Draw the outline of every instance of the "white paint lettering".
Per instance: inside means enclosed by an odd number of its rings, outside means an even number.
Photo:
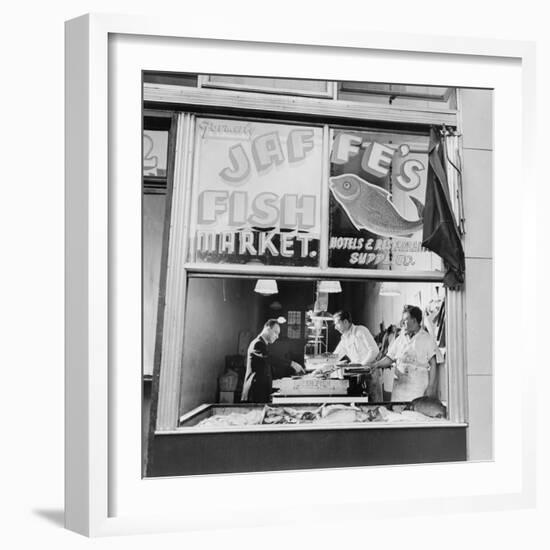
[[[258,171],[262,171],[266,170],[272,166],[281,164],[284,160],[284,156],[279,136],[277,132],[272,132],[255,138],[252,145],[252,151],[256,167]]]
[[[315,226],[315,217],[316,197],[313,195],[307,195],[297,196],[299,195],[284,194],[281,200],[281,215],[280,226],[283,228],[293,228],[298,227],[305,229]]]
[[[359,145],[361,144],[362,138],[356,135],[341,133],[339,133],[335,138],[331,155],[331,162],[335,164],[343,164],[347,162],[351,156],[357,155],[360,149]]]
[[[199,211],[198,224],[208,224],[216,222],[218,216],[226,212],[227,208],[227,199],[228,193],[224,191],[218,191],[208,190],[201,193],[199,197]]]
[[[247,155],[242,145],[238,144],[229,149],[229,157],[231,166],[227,167],[220,171],[219,175],[230,185],[243,185],[250,172],[250,163]]]

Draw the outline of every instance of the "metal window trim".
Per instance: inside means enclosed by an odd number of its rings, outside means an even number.
[[[354,280],[391,280],[405,282],[425,282],[442,283],[444,272],[399,272],[387,270],[363,270],[348,268],[332,268],[320,261],[320,267],[252,266],[237,264],[212,264],[189,262],[189,231],[194,182],[196,178],[195,139],[196,119],[216,115],[179,113],[178,134],[184,129],[186,135],[177,137],[176,157],[175,162],[183,178],[174,184],[174,193],[178,187],[183,201],[179,211],[185,211],[184,220],[177,221],[171,213],[172,225],[180,223],[180,250],[177,255],[177,261],[169,267],[173,271],[179,271],[177,295],[177,300],[172,312],[165,312],[165,319],[179,315],[178,328],[184,327],[187,300],[186,290],[188,278],[200,276],[210,277],[231,276],[272,276],[302,279],[339,278]],[[163,359],[164,383],[159,384],[159,405],[155,430],[163,431],[176,428],[178,415],[181,408],[181,371],[184,346],[182,329],[179,334],[163,335],[163,347],[170,344],[176,351],[169,363]],[[464,341],[459,347],[460,336],[464,331],[463,308],[458,306],[463,303],[463,292],[454,293],[457,297],[456,306],[449,303],[449,320],[447,328],[449,343],[455,340],[456,352],[448,362],[453,366],[448,370],[454,373],[454,378],[449,380],[449,402],[450,419],[456,422],[463,422],[465,417],[465,400],[464,385],[460,382],[464,377],[465,365]],[[323,127],[323,154],[329,154],[330,133],[334,127],[321,121],[318,125]],[[328,201],[321,201],[321,225],[328,225]],[[267,122],[287,124],[291,122],[261,118]],[[237,110],[230,118],[249,120],[247,116],[239,118]],[[455,313],[459,318],[454,319],[452,311],[458,307]],[[324,246],[321,233],[320,246]],[[323,178],[329,173],[324,169]],[[292,112],[287,114],[292,117]]]

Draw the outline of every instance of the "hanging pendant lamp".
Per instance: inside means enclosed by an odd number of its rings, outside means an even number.
[[[379,296],[399,296],[402,295],[396,282],[383,282],[380,287]]]
[[[262,295],[266,296],[278,293],[278,289],[276,280],[272,279],[258,279],[258,280],[255,286],[254,291]]]
[[[341,283],[337,280],[321,280],[318,284],[318,292],[331,293],[338,293],[342,292]]]

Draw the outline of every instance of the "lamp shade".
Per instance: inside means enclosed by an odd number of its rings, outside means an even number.
[[[399,296],[402,294],[401,293],[398,286],[396,282],[383,282],[381,285],[379,293],[382,296]]]
[[[323,280],[318,283],[318,292],[329,293],[338,293],[342,292],[341,286],[339,281],[335,280]]]
[[[278,289],[277,285],[276,280],[272,279],[258,279],[254,291],[263,295],[270,295],[278,293]]]

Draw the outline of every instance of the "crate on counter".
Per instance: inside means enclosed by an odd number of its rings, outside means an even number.
[[[313,378],[305,377],[301,378],[284,378],[273,381],[273,389],[279,388],[279,395],[347,395],[349,384],[349,380]]]

